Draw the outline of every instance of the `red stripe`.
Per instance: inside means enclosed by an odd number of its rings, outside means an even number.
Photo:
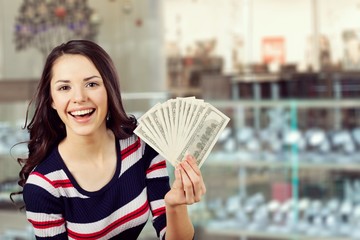
[[[59,188],[60,187],[65,188],[74,187],[69,179],[60,180],[56,180],[52,181],[45,176],[37,172],[34,172],[30,174],[33,175],[35,175],[43,179],[49,183],[55,188]]]
[[[69,187],[73,187],[73,186],[70,180],[68,179],[64,180],[58,180],[52,181],[54,187],[61,187],[65,188]]]
[[[158,216],[164,213],[165,213],[166,209],[165,207],[160,207],[162,208],[155,209],[152,211],[154,216]]]
[[[125,148],[121,150],[121,155],[123,161],[126,157],[127,157],[133,153],[138,149],[139,149],[140,145],[140,138],[138,138],[135,142],[126,148]]]
[[[147,200],[141,207],[130,213],[117,220],[103,229],[97,232],[86,234],[79,233],[72,231],[70,229],[66,230],[68,231],[69,238],[70,237],[77,239],[97,239],[102,237],[118,227],[130,221],[139,217],[148,211],[149,207]]]
[[[153,171],[166,168],[166,161],[164,160],[162,161],[152,165],[151,167],[147,169],[146,174],[148,174]]]
[[[49,228],[56,227],[63,225],[65,221],[64,220],[62,217],[61,219],[50,221],[43,221],[45,222],[36,221],[29,219],[29,222],[33,224],[34,228],[41,229],[45,229]]]

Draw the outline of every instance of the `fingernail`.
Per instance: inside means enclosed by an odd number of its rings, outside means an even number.
[[[193,162],[196,162],[194,157],[191,155],[190,155],[188,159]]]

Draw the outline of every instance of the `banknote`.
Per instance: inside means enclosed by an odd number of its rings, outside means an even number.
[[[200,118],[191,133],[185,141],[185,145],[181,148],[182,150],[178,155],[175,160],[175,164],[179,163],[184,158],[186,154],[190,154],[194,156],[197,161],[197,166],[201,167],[217,140],[223,130],[227,124],[229,120],[229,118],[221,112],[212,106],[210,104],[199,117]]]
[[[167,160],[174,166],[178,164],[189,154],[193,155],[196,159],[198,167],[201,167],[213,148],[220,135],[230,120],[230,118],[210,104],[201,99],[197,99],[193,97],[170,99],[165,102],[157,104],[145,113],[138,121],[138,126],[134,131],[139,137]]]

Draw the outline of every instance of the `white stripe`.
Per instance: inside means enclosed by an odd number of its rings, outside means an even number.
[[[46,221],[52,221],[62,219],[62,215],[60,214],[54,214],[38,213],[36,212],[26,211],[27,218],[32,220],[41,222]]]
[[[126,157],[121,163],[122,163],[120,176],[126,172],[129,169],[142,158],[144,152],[145,144],[143,141],[140,141],[140,146],[137,150]],[[125,149],[135,143],[138,139],[134,134],[133,136],[127,139],[124,139],[120,140],[120,143],[121,151]]]
[[[165,203],[164,199],[158,199],[160,200],[155,200],[150,202],[151,209],[156,210],[154,209],[158,209],[164,207],[165,207]]]
[[[150,202],[151,209],[154,211],[156,211],[158,209],[165,207],[165,203],[164,199],[159,199],[161,200],[155,200]],[[153,222],[157,217],[159,216],[154,216],[153,218]]]
[[[52,181],[63,180],[67,180],[69,179],[64,170],[56,170],[58,171],[54,171],[49,173],[45,175],[48,179]]]
[[[153,164],[154,165],[161,162],[165,160],[165,158],[163,156],[159,155],[158,155],[151,161],[150,168]]]
[[[163,238],[166,232],[166,227],[164,228],[160,231],[160,239],[164,239]]]
[[[86,199],[84,198],[89,198],[89,197],[82,194],[75,188],[73,187],[69,187],[65,188],[57,188],[61,196],[68,198],[81,198]]]
[[[163,168],[162,168],[149,172],[146,177],[149,179],[153,178],[166,177],[168,176],[167,168],[165,167]],[[150,167],[148,168],[150,168],[154,165],[166,160],[160,155],[157,155],[151,162]]]
[[[89,198],[89,197],[82,194],[74,187],[68,187],[64,188],[61,187],[57,188],[61,196],[68,197],[68,198],[70,197]],[[67,180],[69,180],[70,181],[67,175],[64,170],[57,170],[59,171],[55,171],[48,174],[46,174],[46,177],[52,181]],[[72,181],[71,184],[73,184]]]
[[[58,198],[60,197],[60,195],[59,191],[56,190],[56,188],[54,188],[52,184],[51,184],[47,181],[41,177],[35,174],[31,174],[28,178],[26,184],[32,184],[40,187],[44,189],[52,195]]]
[[[91,229],[91,233],[94,233],[103,230],[103,229],[124,216],[132,212],[142,205],[146,203],[147,200],[146,187],[142,192],[142,193],[130,202],[114,212],[110,215],[105,218],[95,222],[91,223],[77,223],[67,222],[67,226],[71,231],[82,234],[90,234],[89,229]],[[111,237],[115,236],[120,233],[127,229],[140,225],[146,222],[149,217],[150,211],[147,211],[140,216],[126,223],[121,225],[114,229],[102,238],[100,239],[107,239]]]
[[[34,228],[34,234],[39,237],[52,237],[65,232],[66,231],[65,226],[66,225],[62,225],[58,227],[54,227],[46,229],[38,229]]]
[[[63,225],[47,228],[43,228],[39,229],[34,227],[34,232],[36,236],[41,237],[52,237],[62,233],[66,232],[65,225],[66,224],[61,224]],[[27,211],[26,212],[27,218],[34,221],[41,222],[54,221],[62,219],[62,215],[60,214],[52,214],[38,213]]]
[[[148,179],[154,178],[167,177],[168,175],[167,169],[165,168],[159,168],[161,169],[154,170],[148,173],[146,176]]]
[[[29,184],[33,184],[40,187],[44,189],[52,195],[58,198],[61,196],[69,198],[76,198],[74,197],[83,198],[88,198],[88,196],[86,196],[80,193],[76,188],[72,187],[68,187],[64,188],[60,187],[56,188],[50,183],[43,178],[35,174],[31,174],[28,179],[26,183]],[[56,171],[46,175],[44,177],[50,180],[50,181],[63,180],[67,180],[66,174],[61,169],[60,171]],[[51,178],[47,177],[50,176]],[[60,178],[55,178],[58,177]]]

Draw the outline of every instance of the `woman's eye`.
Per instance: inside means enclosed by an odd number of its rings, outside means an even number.
[[[98,84],[95,82],[91,82],[89,83],[85,86],[90,87],[95,87],[99,85],[100,84]]]
[[[64,91],[69,89],[69,86],[62,86],[57,89],[60,91]]]

